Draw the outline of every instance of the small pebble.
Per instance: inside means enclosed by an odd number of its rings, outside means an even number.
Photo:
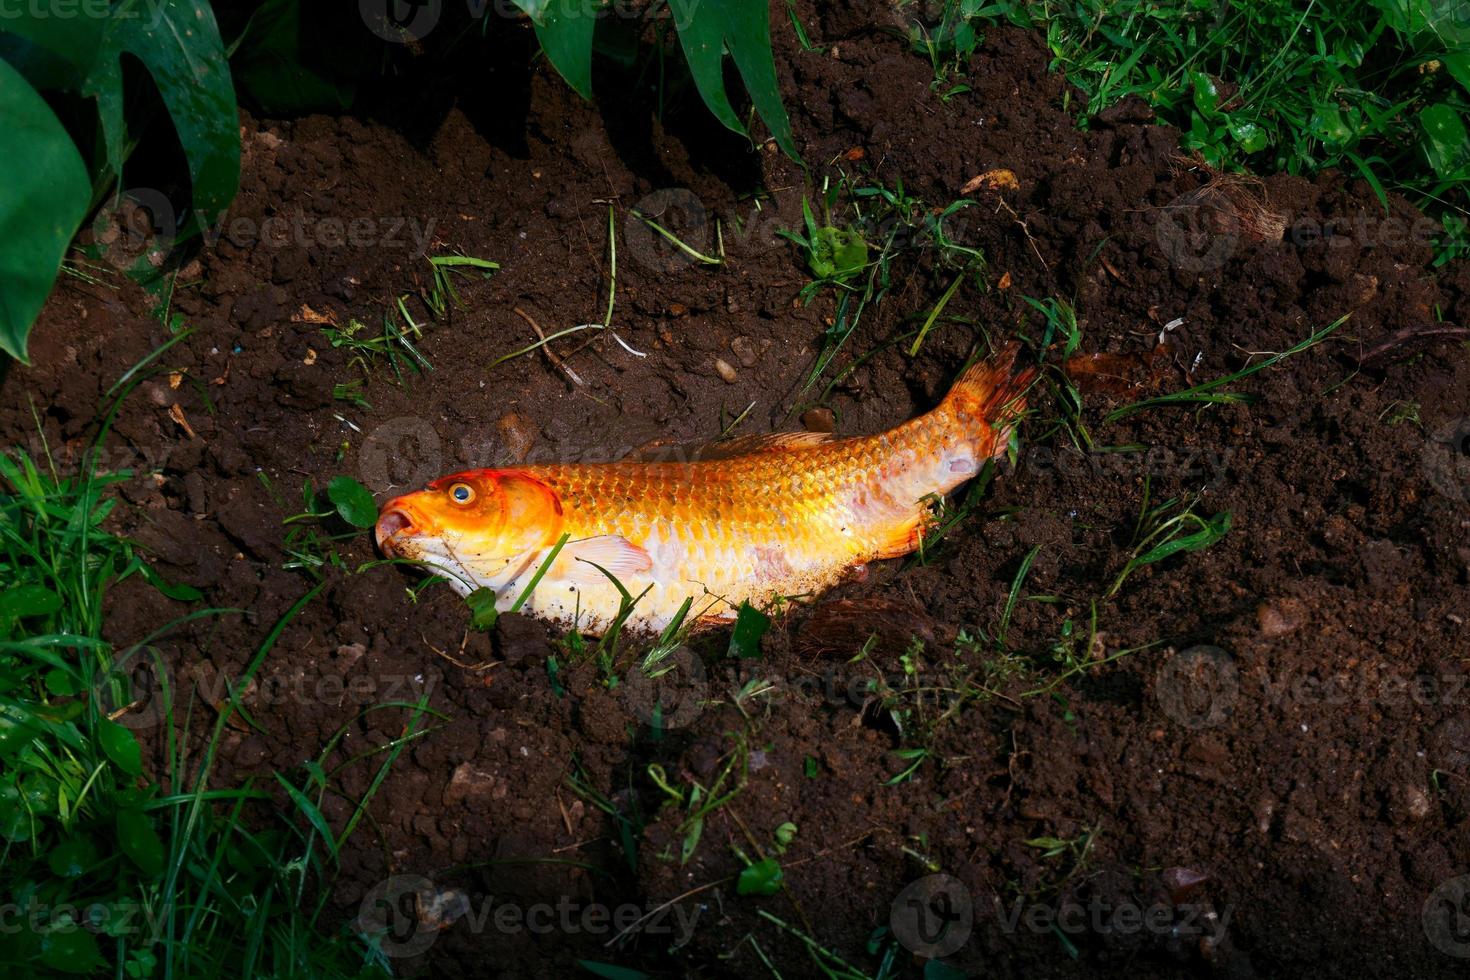
[[[715,370],[724,381],[732,384],[737,381],[738,374],[735,368],[723,359],[716,359],[714,363]]]
[[[747,337],[741,336],[732,341],[730,345],[731,349],[737,356],[744,367],[753,367],[758,361],[760,354],[752,340]]]
[[[817,432],[830,433],[835,431],[835,418],[831,409],[823,407],[808,410],[801,415],[800,419],[803,426],[808,432]]]
[[[496,423],[497,432],[509,455],[517,462],[523,461],[536,441],[536,430],[528,420],[513,411],[502,416]]]
[[[1290,598],[1283,598],[1273,601],[1263,602],[1257,609],[1258,624],[1262,634],[1268,637],[1275,637],[1288,634],[1300,628],[1306,620],[1306,613],[1300,601]]]

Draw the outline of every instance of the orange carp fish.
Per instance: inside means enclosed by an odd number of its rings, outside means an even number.
[[[472,470],[447,476],[384,505],[376,526],[376,540],[385,555],[424,562],[465,595],[479,588],[494,590],[497,610],[508,611],[534,581],[520,610],[593,635],[609,629],[624,608],[621,587],[638,600],[624,624],[631,629],[657,632],[684,613],[700,627],[733,619],[743,601],[765,607],[777,598],[815,595],[866,563],[915,552],[932,517],[931,502],[978,474],[985,462],[1004,453],[1035,369],[1014,370],[1018,347],[1013,343],[996,356],[965,371],[936,409],[879,435],[838,439],[806,432],[740,438],[704,449],[693,460],[554,464]]]

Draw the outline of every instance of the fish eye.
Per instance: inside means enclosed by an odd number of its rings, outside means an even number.
[[[467,484],[461,482],[451,486],[449,493],[452,500],[457,503],[462,504],[467,504],[473,501],[475,494],[473,489]]]

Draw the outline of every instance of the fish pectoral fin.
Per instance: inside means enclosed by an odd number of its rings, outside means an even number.
[[[879,549],[874,558],[880,560],[900,557],[910,554],[918,549],[924,532],[928,526],[930,518],[928,511],[922,511],[910,520],[891,526],[887,535],[879,544]]]
[[[653,563],[647,551],[620,535],[601,535],[567,543],[563,548],[558,563],[561,577],[574,584],[591,585],[608,582],[607,573],[618,579],[649,571]]]

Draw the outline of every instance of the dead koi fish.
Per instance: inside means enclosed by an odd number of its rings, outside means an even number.
[[[386,504],[376,525],[376,540],[385,554],[424,562],[464,594],[483,587],[494,591],[497,610],[506,611],[540,573],[521,610],[592,634],[606,630],[620,613],[624,597],[613,579],[637,600],[626,626],[656,632],[672,621],[692,596],[689,620],[703,625],[733,618],[742,602],[764,607],[777,597],[815,595],[867,562],[901,556],[916,550],[932,514],[930,502],[976,475],[986,461],[1004,452],[1034,369],[1014,371],[1017,349],[1014,343],[994,358],[967,369],[936,409],[879,435],[838,439],[824,433],[796,433],[740,438],[705,449],[694,461],[623,461],[607,464],[552,464],[458,472]]]

